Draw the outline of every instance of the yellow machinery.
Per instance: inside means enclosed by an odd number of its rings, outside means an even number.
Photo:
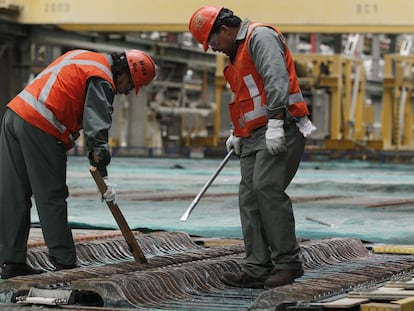
[[[371,107],[365,105],[365,71],[362,59],[338,54],[334,55],[300,54],[295,54],[294,57],[302,90],[323,88],[327,90],[330,95],[330,115],[329,136],[325,138],[325,146],[327,149],[342,150],[352,149],[357,145],[369,145],[377,141],[368,135],[368,129],[372,127],[373,118],[372,113],[369,109]]]
[[[414,56],[406,56],[398,54],[391,54],[385,55],[383,90],[381,113],[380,128],[374,132],[374,106],[366,101],[366,80],[363,59],[341,55],[326,55],[298,54],[293,57],[297,63],[298,73],[302,89],[317,88],[327,88],[330,94],[330,127],[329,136],[325,140],[325,149],[340,150],[367,149],[371,151],[386,150],[384,151],[414,150],[413,137],[412,91],[414,86],[413,72],[414,68]]]
[[[414,86],[414,55],[405,56],[397,54],[389,54],[384,57],[385,63],[384,70],[382,120],[382,149],[387,150],[414,150],[413,137],[413,124],[412,101],[412,93]]]

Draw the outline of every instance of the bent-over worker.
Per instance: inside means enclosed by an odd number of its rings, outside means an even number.
[[[67,151],[72,148],[82,128],[90,163],[96,167],[104,178],[107,188],[102,197],[107,201],[115,201],[116,194],[108,178],[107,167],[111,159],[108,142],[109,130],[111,128],[114,96],[118,94],[129,94],[133,89],[137,95],[140,88],[149,84],[155,78],[156,66],[148,54],[139,50],[127,50],[121,53],[106,54],[83,50],[72,50],[59,57],[48,66],[14,98],[9,102],[1,124],[0,147],[0,251],[1,278],[6,279],[17,276],[41,273],[43,270],[35,269],[27,264],[27,244],[31,222],[30,211],[32,205],[31,196],[34,199],[50,261],[57,270],[73,268],[77,266],[77,255],[71,230],[68,223],[67,199],[68,191],[66,179]]]

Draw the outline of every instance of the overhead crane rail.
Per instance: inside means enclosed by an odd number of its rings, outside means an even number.
[[[165,0],[140,1],[130,0],[87,0],[1,0],[0,9],[7,12],[18,22],[24,24],[52,24],[71,31],[125,32],[140,31],[176,31],[180,32],[188,30],[188,19],[197,8],[206,4],[205,1],[193,0],[176,0],[173,5],[165,9]],[[285,33],[414,33],[414,24],[412,16],[414,9],[414,2],[405,0],[355,0],[343,1],[321,0],[302,0],[276,1],[260,0],[253,3],[234,0],[222,0],[219,5],[236,10],[239,17],[247,17],[258,21],[275,24]]]

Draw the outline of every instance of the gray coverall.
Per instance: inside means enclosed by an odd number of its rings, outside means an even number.
[[[8,108],[2,121],[0,139],[0,264],[7,263],[26,263],[28,237],[31,223],[30,212],[32,205],[32,194],[37,209],[44,238],[49,251],[49,257],[62,265],[71,266],[76,264],[77,257],[71,229],[68,224],[68,217],[67,205],[68,189],[66,183],[67,149],[66,145],[52,136],[29,124]],[[86,93],[82,124],[88,150],[104,151],[108,149],[108,132],[111,126],[112,120],[111,114],[113,110],[112,106],[115,92],[110,83],[100,78],[94,77],[85,82]]]
[[[267,27],[257,27],[254,31],[249,42],[249,51],[258,72],[263,79],[267,100],[267,113],[269,118],[281,110],[285,110],[284,128],[286,137],[287,151],[272,156],[266,149],[265,138],[266,126],[253,130],[250,137],[241,139],[241,180],[239,188],[239,205],[246,255],[244,269],[247,273],[257,278],[266,278],[272,269],[299,269],[302,264],[299,257],[300,249],[296,239],[294,218],[291,200],[285,191],[296,173],[304,150],[306,140],[299,130],[287,109],[289,92],[289,76],[286,68],[284,51],[285,46],[280,34]],[[235,41],[246,39],[249,20],[244,20]]]

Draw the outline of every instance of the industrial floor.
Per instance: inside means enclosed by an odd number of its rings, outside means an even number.
[[[52,271],[34,207],[32,214],[33,227],[30,236],[28,261],[32,266],[44,269],[46,273],[0,281],[0,309],[21,310],[53,309],[96,310],[334,310],[411,310],[414,306],[413,280],[414,260],[414,230],[412,224],[414,175],[408,164],[383,164],[353,161],[339,162],[303,162],[296,177],[287,191],[294,203],[298,239],[306,274],[294,283],[270,290],[232,288],[223,284],[219,278],[224,271],[239,271],[243,260],[244,248],[241,237],[237,204],[238,160],[230,161],[202,198],[186,223],[179,220],[200,189],[218,166],[220,159],[181,159],[113,158],[109,172],[112,182],[116,184],[119,206],[148,262],[137,263],[106,205],[100,201],[95,184],[89,174],[87,161],[81,157],[70,157],[68,163],[69,217],[77,247],[79,267],[71,270]],[[52,305],[24,304],[26,297],[35,294]],[[69,300],[54,307],[58,295],[64,295]]]
[[[414,228],[411,216],[414,210],[414,170],[412,164],[385,164],[360,161],[303,161],[286,193],[293,199],[297,237],[315,239],[329,237],[355,237],[367,242],[408,244],[414,242]],[[126,158],[114,157],[109,168],[109,176],[117,192],[117,202],[131,228],[145,232],[154,230],[183,231],[191,235],[210,237],[241,238],[241,232],[238,205],[239,162],[237,158],[231,159],[202,197],[187,222],[179,221],[182,215],[219,165],[222,159],[136,158]],[[68,158],[68,184],[70,195],[68,201],[70,222],[74,228],[109,229],[117,229],[117,225],[105,204],[101,201],[95,184],[90,174],[88,162],[83,156]],[[34,207],[31,218],[34,223],[39,221]]]

